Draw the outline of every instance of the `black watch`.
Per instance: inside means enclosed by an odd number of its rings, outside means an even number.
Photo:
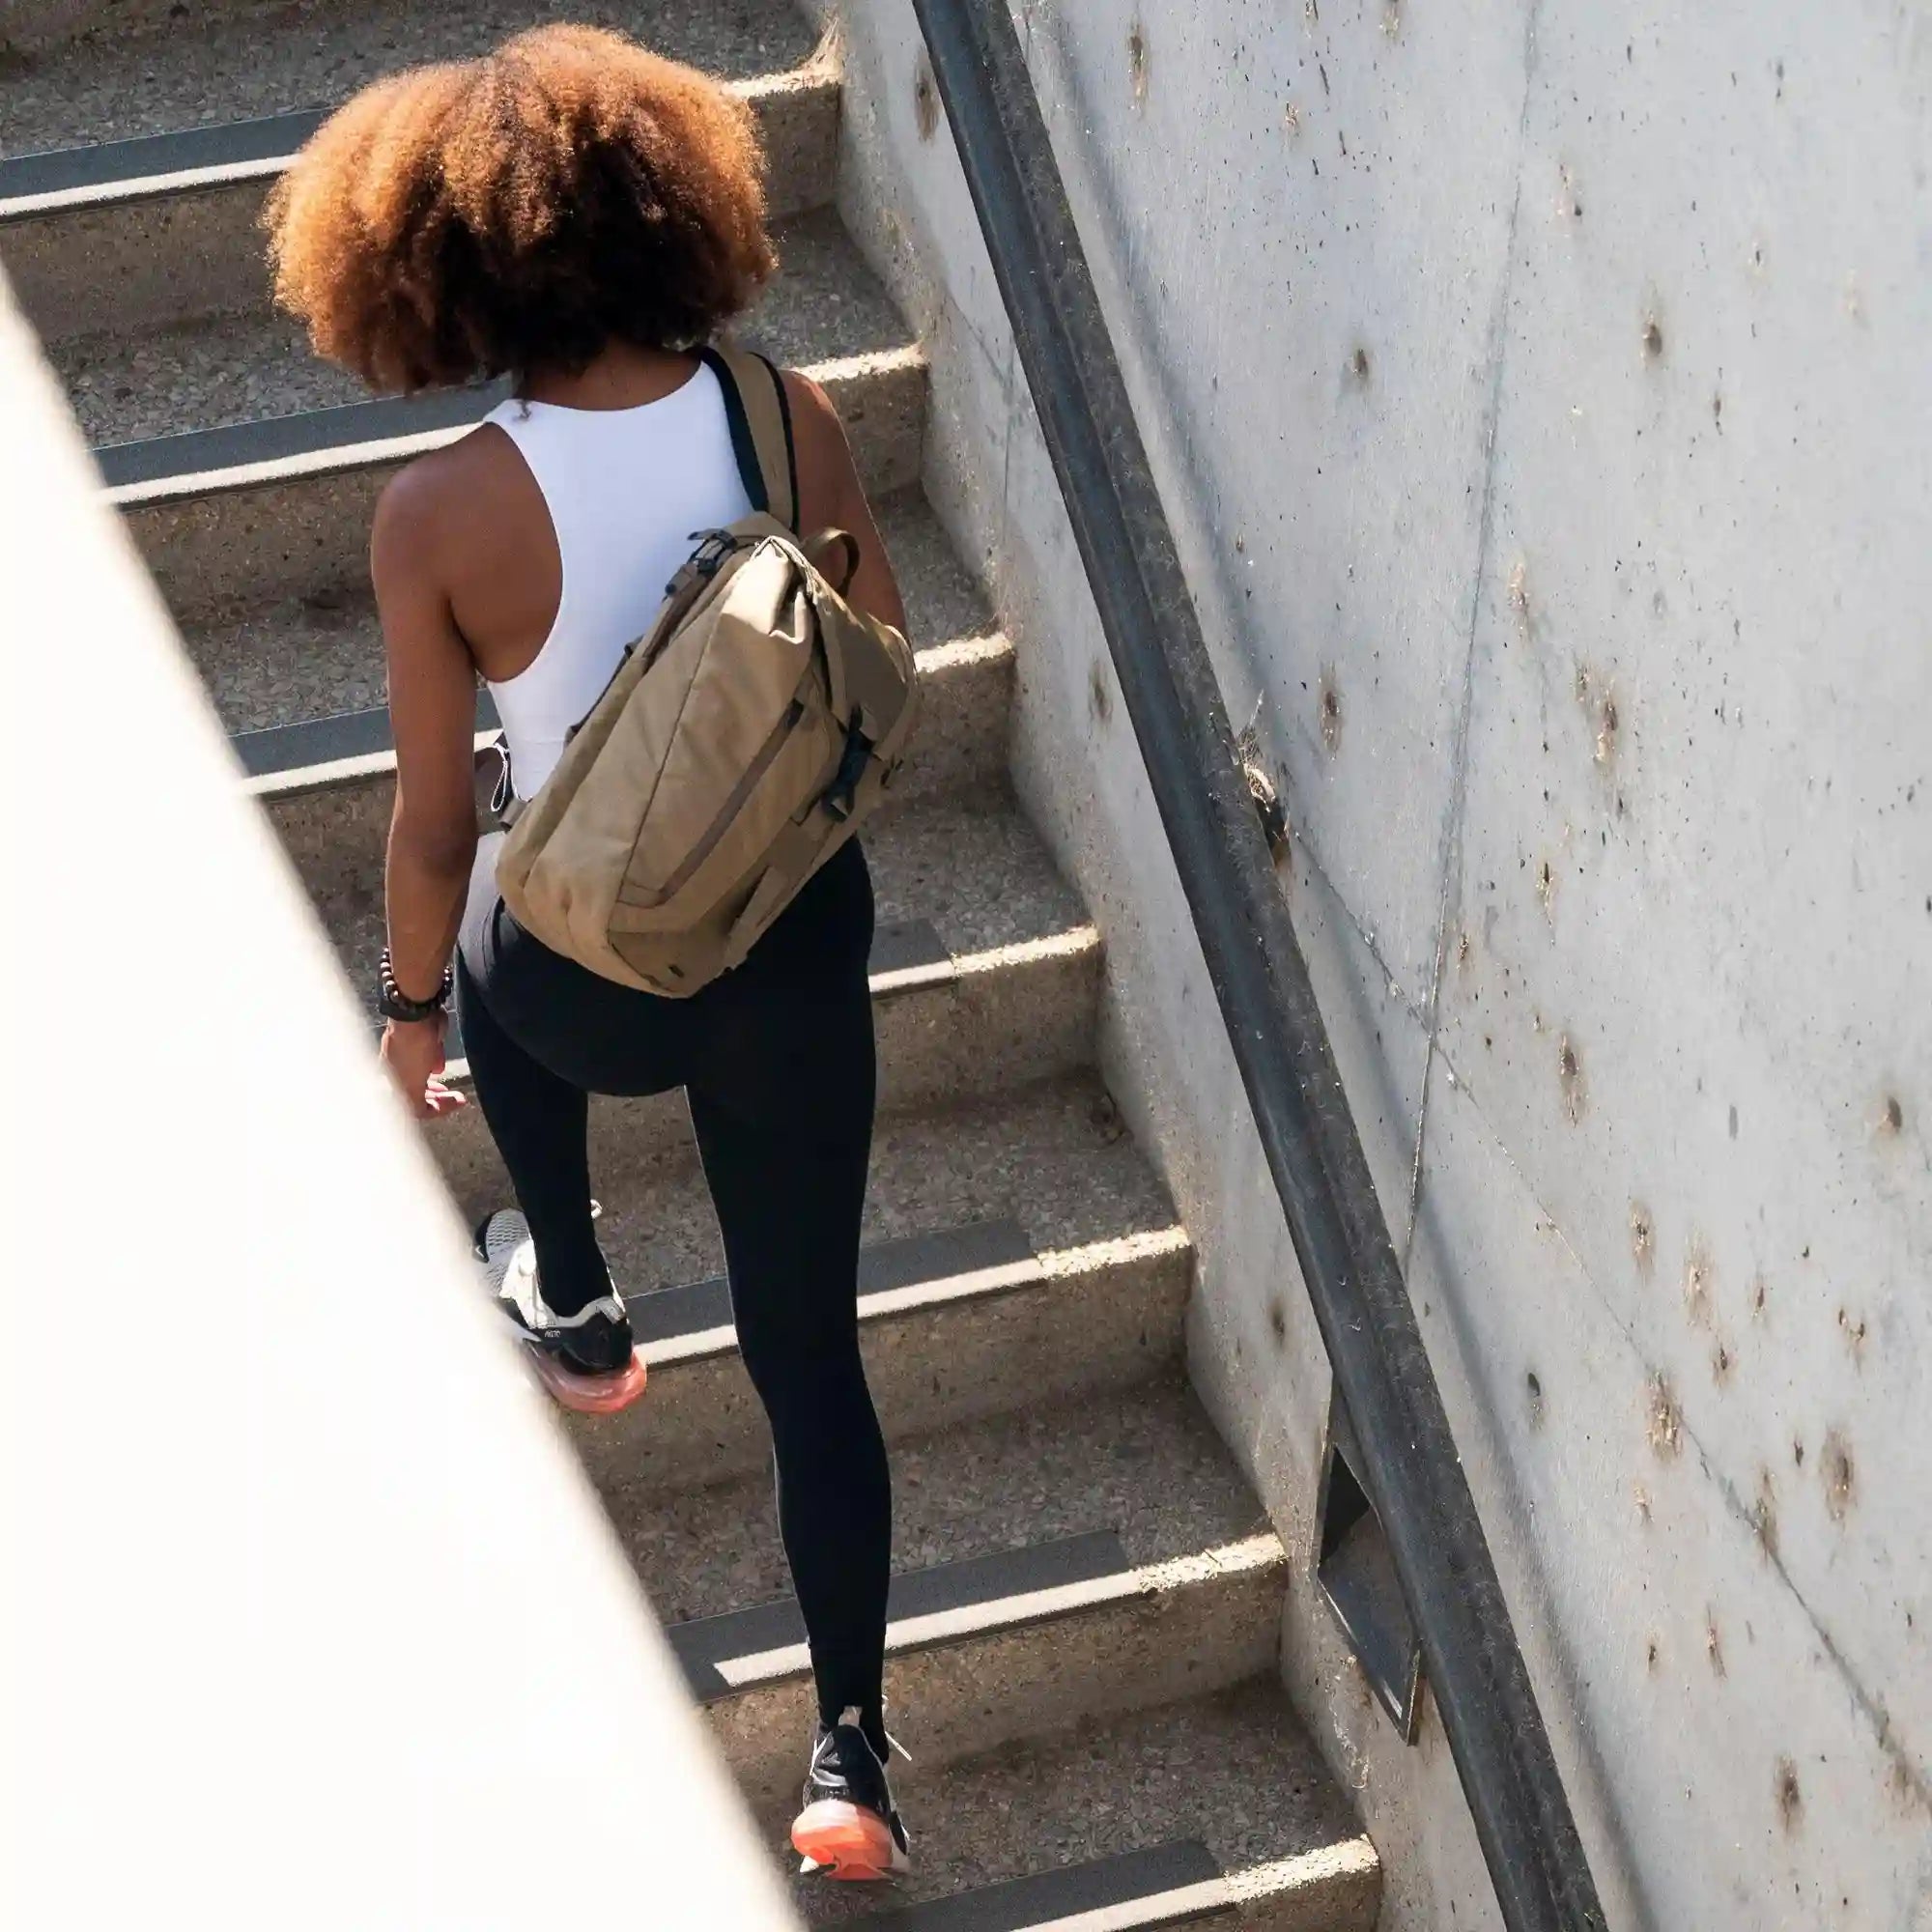
[[[390,949],[385,946],[381,957],[378,979],[378,1011],[386,1020],[399,1023],[413,1023],[440,1016],[445,1011],[453,990],[453,971],[446,966],[436,995],[426,1000],[413,1000],[403,994],[394,978]]]

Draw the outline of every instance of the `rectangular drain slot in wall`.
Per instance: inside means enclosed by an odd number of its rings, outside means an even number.
[[[1338,1387],[1332,1393],[1317,1510],[1317,1581],[1377,1696],[1406,1743],[1415,1744],[1423,1663],[1419,1643],[1383,1528],[1359,1475],[1361,1456]]]

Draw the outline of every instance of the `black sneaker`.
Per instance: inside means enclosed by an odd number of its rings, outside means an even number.
[[[838,1724],[818,1731],[804,1790],[804,1806],[791,1831],[792,1843],[803,1859],[802,1872],[841,1881],[899,1880],[910,1873],[909,1837],[891,1794],[886,1767],[866,1737],[857,1707],[842,1712]]]
[[[580,1377],[613,1375],[629,1368],[636,1350],[626,1310],[612,1286],[607,1293],[568,1317],[555,1314],[542,1298],[534,1248],[524,1214],[506,1209],[491,1214],[476,1231],[474,1253],[483,1264],[497,1305],[524,1340]]]

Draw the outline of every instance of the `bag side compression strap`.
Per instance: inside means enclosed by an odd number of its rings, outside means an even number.
[[[753,506],[795,531],[797,525],[796,463],[788,401],[781,374],[769,360],[722,338],[699,353],[718,377],[724,395],[737,462]]]

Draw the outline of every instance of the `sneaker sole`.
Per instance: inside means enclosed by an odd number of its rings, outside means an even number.
[[[806,1807],[792,1827],[791,1842],[815,1876],[838,1882],[890,1882],[905,1877],[911,1862],[897,1845],[889,1827],[876,1813],[847,1801],[824,1800]]]
[[[580,1414],[611,1415],[628,1407],[644,1393],[647,1377],[643,1358],[635,1352],[626,1368],[606,1374],[586,1374],[573,1370],[549,1351],[526,1342],[524,1350],[539,1382],[560,1406]]]

